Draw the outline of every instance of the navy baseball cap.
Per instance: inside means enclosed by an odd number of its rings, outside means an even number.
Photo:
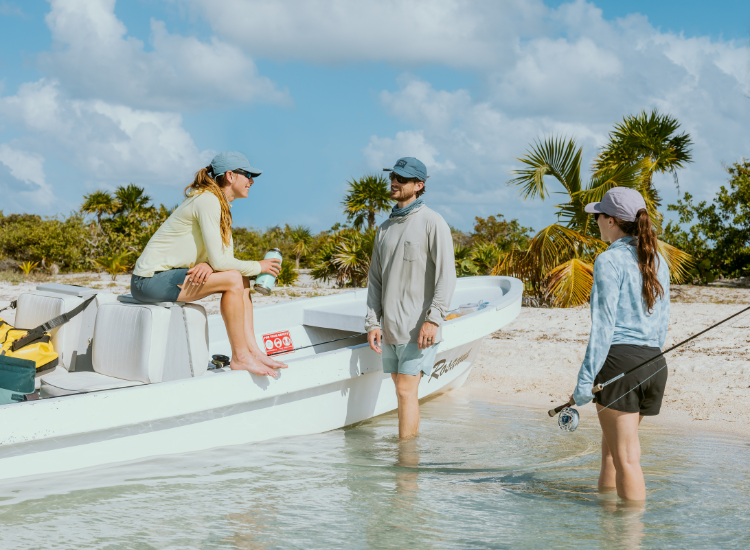
[[[212,159],[211,164],[214,176],[215,177],[222,175],[228,171],[232,171],[237,169],[241,169],[249,173],[252,177],[256,177],[260,175],[262,171],[251,166],[246,156],[240,152],[234,151],[225,151],[218,154]]]
[[[427,177],[427,173],[426,166],[419,160],[413,157],[403,157],[397,161],[392,170],[392,171],[405,178],[418,178],[419,181],[426,181]],[[391,171],[391,169],[383,169],[386,171]]]

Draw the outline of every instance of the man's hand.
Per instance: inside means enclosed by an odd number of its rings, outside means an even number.
[[[205,284],[209,277],[214,271],[210,265],[206,263],[201,263],[187,270],[188,280],[194,285],[198,285]]]
[[[429,321],[425,321],[422,326],[418,338],[418,349],[422,350],[427,348],[431,346],[435,343],[435,339],[438,329],[438,325],[434,323]]]
[[[382,353],[381,342],[381,330],[378,328],[368,331],[367,338],[370,348],[377,353],[380,354]]]
[[[281,260],[274,258],[269,259],[265,259],[260,261],[261,269],[261,273],[267,273],[273,275],[274,277],[278,277],[279,272],[281,264]]]

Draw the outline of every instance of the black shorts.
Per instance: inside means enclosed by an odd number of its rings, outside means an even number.
[[[644,416],[654,416],[659,414],[668,375],[668,370],[665,358],[662,356],[632,373],[604,387],[602,391],[595,394],[595,402],[610,409],[631,413],[639,413]],[[657,355],[661,352],[660,348],[643,346],[618,344],[611,346],[603,367],[596,377],[594,384],[603,383]]]

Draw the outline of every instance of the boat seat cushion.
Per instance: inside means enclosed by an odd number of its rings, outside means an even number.
[[[366,304],[364,302],[349,300],[315,307],[305,308],[303,311],[303,324],[307,326],[361,333],[365,331]]]
[[[41,388],[42,396],[47,397],[53,397],[120,388],[143,385],[143,382],[130,380],[125,380],[103,375],[95,372],[88,372],[66,373],[53,373],[43,377]]]
[[[93,367],[95,372],[107,376],[146,383],[157,383],[162,381],[170,318],[170,310],[158,306],[143,304],[125,304],[117,302],[102,305],[98,311],[93,340]]]
[[[83,298],[74,296],[34,291],[22,294],[18,297],[16,314],[14,325],[19,328],[32,329],[46,322],[59,315],[71,310],[83,302]],[[66,324],[51,330],[50,334],[52,338],[51,343],[58,354],[60,363],[67,369],[70,365],[73,353],[78,349],[79,337],[82,315],[79,315]]]

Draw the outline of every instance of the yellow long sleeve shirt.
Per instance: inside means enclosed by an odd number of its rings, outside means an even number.
[[[188,197],[170,216],[151,238],[136,264],[132,274],[143,277],[151,277],[157,272],[180,268],[188,268],[203,262],[207,263],[216,271],[238,270],[244,276],[254,276],[260,273],[261,267],[257,261],[241,261],[234,257],[233,241],[230,239],[229,247],[223,244],[220,230],[221,208],[219,199],[208,191]]]

